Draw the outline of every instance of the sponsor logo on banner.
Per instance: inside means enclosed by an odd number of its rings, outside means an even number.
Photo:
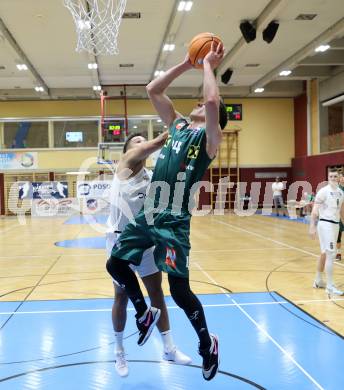
[[[77,197],[80,198],[86,197],[93,198],[108,198],[109,196],[110,191],[111,187],[111,181],[98,181],[94,180],[96,181],[84,181],[82,182],[78,181],[77,184]]]
[[[38,169],[38,152],[8,152],[6,153],[0,153],[0,170],[13,170],[34,169]]]
[[[49,198],[51,199],[32,199],[32,206],[31,215],[34,217],[50,217],[57,216],[55,217],[65,216],[69,216],[75,213],[79,213],[80,206],[79,205],[78,199],[73,198],[59,199]]]
[[[68,186],[67,182],[57,182],[52,182],[18,182],[18,188],[19,190],[18,195],[19,199],[63,199],[68,197]]]

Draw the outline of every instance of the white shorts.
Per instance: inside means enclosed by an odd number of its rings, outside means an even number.
[[[157,273],[159,270],[156,266],[153,253],[154,251],[154,246],[144,251],[141,263],[139,266],[130,265],[133,271],[136,271],[141,278]],[[113,233],[106,233],[106,248],[107,256],[110,257],[112,249],[115,243],[118,239],[121,234]]]
[[[335,252],[339,229],[339,224],[335,224],[330,222],[323,221],[319,221],[317,227],[318,235],[320,244],[321,252],[321,253],[325,253],[326,251],[331,252]]]

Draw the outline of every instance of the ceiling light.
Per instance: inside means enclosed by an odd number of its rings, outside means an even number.
[[[163,51],[173,51],[175,48],[175,44],[165,44],[163,48]]]
[[[36,92],[44,92],[44,88],[40,86],[36,86],[35,89]]]
[[[88,69],[97,69],[98,68],[98,64],[96,63],[89,63],[88,65]]]
[[[193,5],[193,1],[180,1],[178,5],[178,11],[188,11],[186,12],[190,11]]]
[[[165,72],[161,70],[156,70],[154,74],[155,77],[158,77],[164,74]]]
[[[167,128],[166,124],[165,126],[164,124],[164,128]]]
[[[16,65],[18,70],[22,71],[23,70],[28,70],[28,68],[26,64],[18,64]]]
[[[318,46],[315,50],[315,52],[323,52],[327,51],[330,47],[330,45],[326,44],[327,45],[322,45]]]
[[[135,125],[134,124],[133,128],[136,129],[139,127]]]
[[[284,70],[280,72],[279,75],[282,76],[288,76],[293,72],[290,70]]]
[[[185,9],[184,10],[188,12],[189,11],[190,11],[193,5],[193,1],[187,1],[185,5]]]
[[[264,92],[264,88],[260,87],[261,88],[257,88],[253,91],[256,93],[260,93]]]
[[[93,90],[96,91],[101,91],[101,86],[99,85],[95,85],[94,87],[93,85]]]
[[[163,121],[161,119],[157,119],[158,124],[159,123]]]

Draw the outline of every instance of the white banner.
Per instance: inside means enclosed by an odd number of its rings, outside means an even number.
[[[33,199],[32,204],[31,215],[34,217],[51,217],[55,216],[57,217],[68,216],[72,215],[76,213],[80,213],[80,207],[79,200],[75,198],[56,199],[50,198],[52,199]]]
[[[28,169],[26,170],[38,169],[38,152],[0,152],[0,170],[19,170]]]

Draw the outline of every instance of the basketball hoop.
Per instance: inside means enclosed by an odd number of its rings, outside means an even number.
[[[64,0],[64,4],[72,14],[76,28],[77,36],[78,37],[76,51],[86,51],[94,55],[109,55],[118,54],[117,40],[121,21],[126,5],[126,0]]]

